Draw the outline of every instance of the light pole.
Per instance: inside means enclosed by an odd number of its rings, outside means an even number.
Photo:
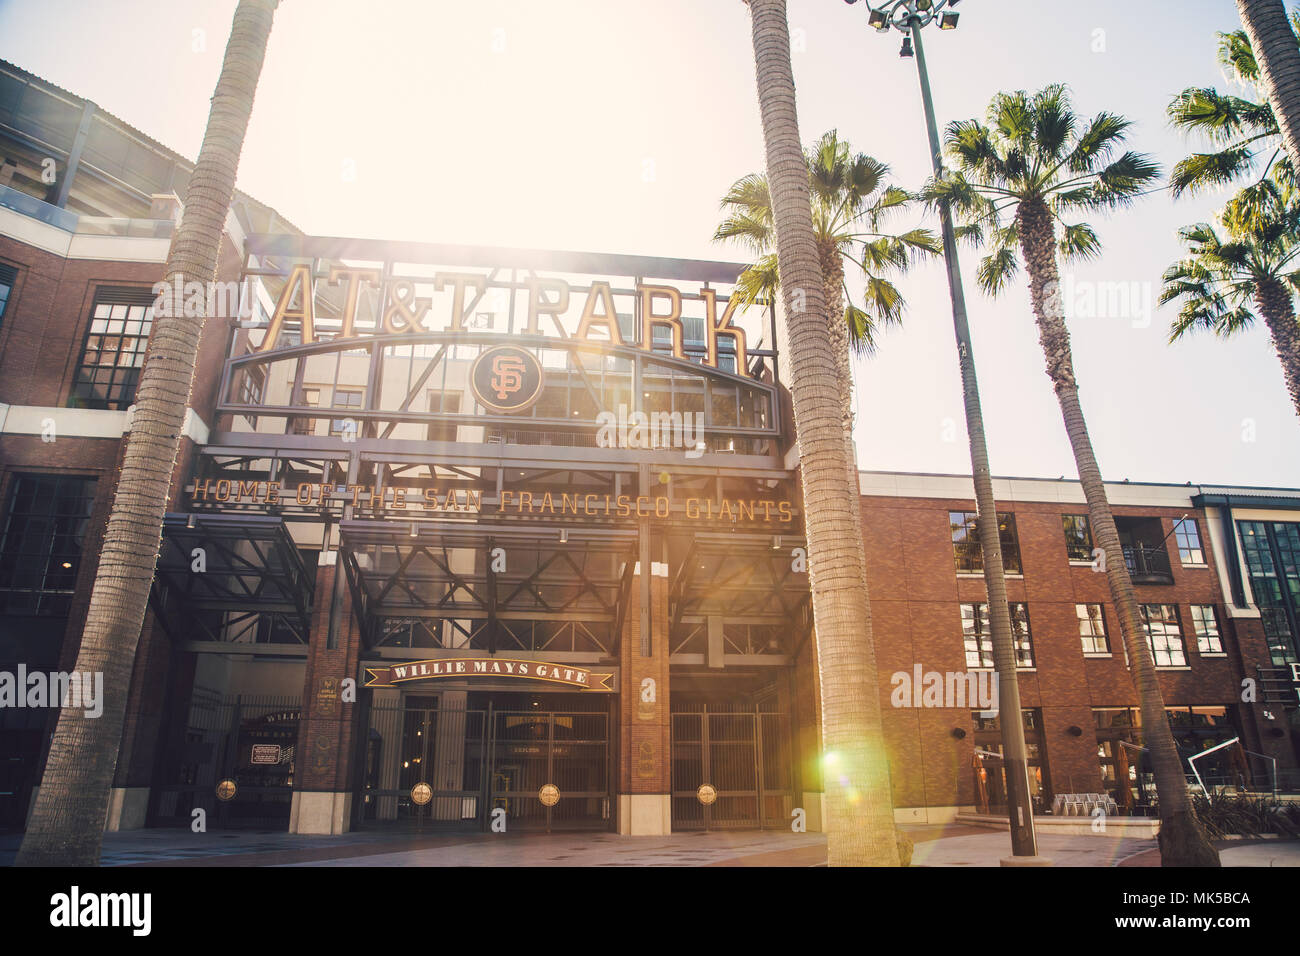
[[[1013,857],[1003,864],[1047,863],[1038,857],[1016,667],[1017,663],[1007,596],[999,530],[979,394],[951,214],[947,201],[939,202],[943,247],[961,375],[977,511],[977,527],[982,550],[994,663],[999,679],[999,713]],[[868,25],[886,34],[892,27],[905,34],[899,56],[916,58],[934,175],[937,180],[945,175],[920,29],[937,21],[941,30],[956,29],[959,15],[951,10],[960,0],[888,0],[875,6],[866,0],[869,12]]]

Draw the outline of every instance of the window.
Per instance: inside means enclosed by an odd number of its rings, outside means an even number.
[[[1087,655],[1108,655],[1110,651],[1105,625],[1103,606],[1099,604],[1075,604],[1083,653]]]
[[[85,533],[93,505],[96,482],[94,478],[61,475],[17,474],[13,478],[3,524],[0,528],[0,613],[62,616],[67,614],[77,576]]]
[[[1193,628],[1196,639],[1198,654],[1222,654],[1223,650],[1215,609],[1213,605],[1194,605],[1190,606]]]
[[[443,413],[454,414],[460,412],[461,393],[446,392],[430,389],[427,394],[428,411],[432,413]],[[453,442],[458,438],[458,425],[454,422],[436,422],[428,424],[426,440],[430,441]]]
[[[960,608],[967,667],[972,668],[990,668],[995,667],[991,634],[986,603],[962,604]],[[1034,667],[1033,653],[1027,606],[1022,603],[1009,603],[1017,667]]]
[[[1062,515],[1067,552],[1070,561],[1093,561],[1093,542],[1090,529],[1088,515]]]
[[[1185,565],[1204,565],[1206,562],[1199,535],[1197,522],[1194,518],[1175,520],[1174,529],[1180,560]]]
[[[1186,657],[1176,605],[1166,604],[1143,604],[1140,608],[1156,667],[1179,667],[1186,666]]]
[[[363,390],[335,388],[333,394],[332,406],[336,408],[349,409],[361,409],[363,402]],[[331,436],[343,436],[348,435],[356,437],[358,432],[358,424],[355,419],[345,418],[331,420],[330,432]]]
[[[17,273],[15,269],[11,267],[0,265],[0,327],[2,327],[3,319],[13,287],[16,283]]]
[[[97,290],[81,359],[68,401],[69,407],[126,410],[133,402],[153,320],[153,295],[149,289],[105,287]]]
[[[314,434],[316,420],[312,418],[299,417],[293,420],[292,434],[310,435]],[[302,388],[300,404],[312,407],[319,407],[321,391],[318,387]]]
[[[976,512],[950,512],[950,524],[957,571],[961,573],[979,573],[983,571],[982,552],[978,536]],[[1008,573],[1021,574],[1021,569],[1014,515],[998,515],[999,533],[1004,569]]]
[[[1300,660],[1290,620],[1300,612],[1300,523],[1242,521],[1237,524],[1255,603],[1259,608],[1272,663],[1280,667]]]

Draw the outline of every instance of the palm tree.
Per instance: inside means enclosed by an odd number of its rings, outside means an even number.
[[[1294,168],[1300,169],[1300,49],[1281,0],[1237,0],[1238,12],[1257,60],[1260,84],[1274,115],[1284,148]]]
[[[916,256],[939,252],[936,238],[929,230],[917,228],[901,234],[881,233],[882,222],[890,212],[901,209],[911,198],[905,190],[884,183],[890,168],[864,153],[852,154],[850,146],[831,129],[805,155],[811,196],[813,223],[827,309],[828,327],[835,353],[842,422],[851,487],[858,488],[857,460],[853,440],[854,417],[851,354],[873,355],[880,331],[900,322],[905,303],[900,292],[884,275],[885,271],[904,271]],[[720,203],[729,213],[715,231],[714,241],[739,241],[757,258],[738,278],[736,294],[745,306],[776,297],[780,288],[771,194],[766,175],[754,172],[735,182]],[[855,305],[846,283],[845,262],[865,278],[865,309]],[[860,503],[856,494],[849,496],[855,525],[860,525]],[[860,258],[855,258],[855,245],[860,246]]]
[[[1172,125],[1187,133],[1205,137],[1214,150],[1194,153],[1175,164],[1170,174],[1170,186],[1174,196],[1197,193],[1258,177],[1246,187],[1247,196],[1268,178],[1283,184],[1294,182],[1294,167],[1282,148],[1277,122],[1268,103],[1223,93],[1212,87],[1184,89],[1170,104],[1167,111]],[[1250,40],[1243,29],[1219,34],[1218,63],[1240,85],[1258,87],[1260,83],[1259,68]],[[1300,11],[1293,15],[1293,21],[1300,29]]]
[[[156,317],[135,400],[135,411],[123,457],[76,664],[78,673],[104,673],[104,712],[96,719],[87,719],[80,710],[62,709],[52,741],[42,783],[18,857],[17,865],[95,865],[99,861],[105,819],[120,742],[130,678],[160,543],[162,524],[192,382],[203,321],[173,311]],[[239,0],[200,153],[186,191],[183,219],[171,244],[164,273],[166,282],[214,281],[222,233],[233,194],[237,168],[278,0]]]
[[[1171,326],[1170,342],[1194,331],[1208,330],[1225,339],[1252,326],[1257,316],[1264,320],[1283,367],[1284,380],[1297,412],[1300,416],[1300,329],[1293,304],[1293,292],[1300,288],[1300,270],[1293,268],[1300,253],[1300,212],[1295,191],[1264,182],[1260,199],[1247,208],[1234,199],[1217,218],[1225,231],[1222,238],[1213,225],[1204,222],[1184,228],[1178,233],[1191,254],[1166,270],[1160,304],[1182,299],[1182,308]]]
[[[835,350],[827,329],[827,306],[812,215],[808,173],[800,146],[785,0],[748,0],[774,225],[787,332],[791,389],[800,454],[816,636],[821,667],[823,745],[826,755],[828,858],[832,865],[898,865],[900,859],[892,807],[888,761],[885,753],[869,601],[866,593],[862,536],[849,503],[857,494],[845,452]]]
[[[1159,797],[1161,852],[1164,865],[1218,865],[1218,859],[1192,809],[1181,762],[1175,747],[1133,587],[1082,411],[1059,290],[1058,255],[1067,260],[1097,256],[1101,246],[1091,225],[1065,220],[1071,213],[1123,208],[1158,176],[1158,168],[1147,156],[1129,151],[1114,157],[1131,123],[1105,111],[1080,127],[1063,86],[1054,84],[1031,96],[1023,91],[996,95],[988,110],[988,126],[974,120],[950,123],[945,132],[945,148],[958,167],[954,173],[927,183],[926,194],[934,203],[946,200],[965,222],[965,235],[991,248],[978,269],[978,283],[991,295],[1003,290],[1024,262],[1040,341],[1076,462],[1096,542],[1104,551],[1106,573],[1139,698],[1145,740],[1149,749]]]

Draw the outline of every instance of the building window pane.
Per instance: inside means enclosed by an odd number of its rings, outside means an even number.
[[[1296,638],[1289,623],[1292,616],[1300,612],[1300,523],[1242,521],[1238,523],[1239,536],[1255,603],[1259,608],[1272,663],[1280,667],[1300,660],[1297,654]],[[1275,547],[1278,558],[1274,559]]]
[[[336,388],[333,393],[332,407],[336,408],[349,409],[360,409],[363,404],[363,391],[357,390]],[[358,433],[358,424],[357,420],[349,418],[331,420],[330,434],[336,436],[351,435],[355,437]]]
[[[461,393],[447,392],[430,389],[427,393],[427,410],[432,413],[441,413],[454,414],[460,412]],[[426,441],[455,442],[458,436],[458,425],[454,422],[434,422],[427,425]]]
[[[1103,606],[1099,604],[1076,604],[1076,609],[1083,654],[1108,654],[1110,650],[1105,625]]]
[[[0,265],[0,327],[3,327],[3,321],[8,302],[11,296],[12,289],[16,282],[17,274],[16,270],[11,267]]]
[[[1145,604],[1140,607],[1149,644],[1157,667],[1176,667],[1186,666],[1186,657],[1176,605],[1166,604]]]
[[[1191,613],[1194,632],[1196,637],[1198,653],[1222,653],[1223,649],[1214,605],[1191,605]]]
[[[982,552],[978,537],[976,512],[950,512],[950,524],[956,567],[959,573],[978,573],[983,571]],[[1004,570],[1008,573],[1022,573],[1014,515],[998,515],[1000,544],[1002,550]]]
[[[1071,561],[1093,561],[1093,543],[1087,515],[1063,515],[1062,519],[1068,556]]]
[[[960,609],[967,668],[991,668],[995,666],[987,603],[961,604]],[[1009,603],[1017,667],[1034,667],[1032,640],[1027,606],[1021,603]]]
[[[119,410],[126,410],[133,402],[153,320],[153,295],[150,289],[101,287],[97,290],[80,362],[67,405],[73,407]]]
[[[96,479],[76,476],[29,474],[18,474],[13,477],[3,524],[0,528],[0,613],[60,616],[67,614],[78,572],[84,537],[93,505]]]
[[[1189,518],[1176,521],[1174,526],[1180,561],[1185,565],[1202,565],[1206,563],[1199,535],[1198,526],[1195,519]]]

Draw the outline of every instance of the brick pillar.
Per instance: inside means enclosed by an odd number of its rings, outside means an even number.
[[[1044,755],[1050,779],[1052,793],[1086,793],[1099,792],[1102,788],[1101,764],[1098,755],[1097,733],[1091,707],[1086,703],[1042,707]],[[1081,732],[1077,737],[1069,731],[1071,727],[1077,727]]]
[[[158,761],[161,733],[170,701],[168,676],[172,655],[171,640],[150,610],[146,615],[136,653],[129,690],[121,742],[106,824],[108,831],[139,829],[145,826],[151,784]]]
[[[352,614],[350,594],[337,561],[338,551],[321,552],[317,576],[301,715],[295,759],[296,780],[291,809],[289,833],[337,834],[349,831],[354,790],[353,761],[359,711],[353,692],[351,701],[344,701],[344,679],[357,679],[359,665],[360,633]],[[331,619],[335,625],[331,648]]]
[[[824,792],[822,780],[822,739],[819,665],[815,633],[809,633],[795,659],[793,678],[794,699],[789,711],[793,723],[798,763],[798,779],[802,792],[796,794],[797,805],[805,808],[807,829],[811,832],[822,832],[824,817]]]
[[[625,835],[663,835],[671,832],[668,612],[668,565],[652,561],[650,568],[649,634],[651,638],[650,655],[642,655],[642,565],[638,562],[632,579],[629,600],[620,637],[619,725],[621,758],[618,785],[618,833]]]

